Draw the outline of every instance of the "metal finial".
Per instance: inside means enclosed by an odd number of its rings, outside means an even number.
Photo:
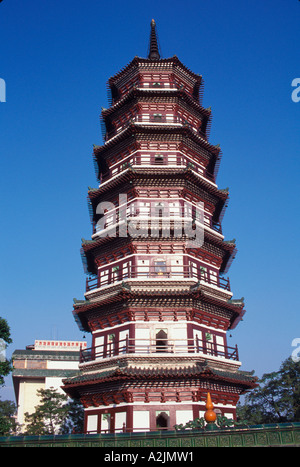
[[[154,19],[152,19],[151,22],[151,29],[150,34],[149,49],[148,58],[151,60],[159,60],[160,58],[157,35],[156,28],[156,24]]]

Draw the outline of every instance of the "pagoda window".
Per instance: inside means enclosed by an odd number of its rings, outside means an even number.
[[[127,353],[128,349],[129,337],[128,332],[130,331],[127,329],[124,330],[119,332],[119,354],[123,353]]]
[[[156,428],[159,429],[167,429],[169,426],[169,421],[170,417],[169,416],[169,412],[161,412],[157,414],[156,415]]]
[[[114,282],[118,280],[119,280],[120,274],[120,267],[118,266],[114,266],[112,269],[112,275],[111,273],[112,281],[113,282]]]
[[[122,278],[125,279],[129,277],[129,274],[130,262],[127,262],[123,264],[122,274]]]
[[[164,156],[161,154],[156,154],[154,158],[154,163],[158,165],[163,165],[164,163]]]
[[[99,278],[100,285],[103,286],[108,284],[109,270],[110,269],[107,269],[100,271]]]
[[[194,262],[190,262],[190,270],[191,278],[198,279],[198,271],[197,264]]]
[[[155,87],[161,87],[162,85],[162,83],[158,82],[153,82],[152,86]]]
[[[98,427],[98,416],[97,414],[87,415],[87,433],[97,433]]]
[[[101,432],[108,433],[111,431],[111,414],[107,413],[108,414],[102,414],[101,419]]]
[[[115,355],[116,343],[116,335],[113,333],[112,333],[108,335],[107,340],[107,355],[105,356],[109,357]]]
[[[202,266],[200,266],[200,279],[204,279],[202,280],[207,281],[208,277],[208,272],[206,267]]]
[[[214,335],[209,332],[205,332],[205,346],[204,344],[205,349],[205,353],[212,355],[214,354],[214,349],[213,336]]]
[[[153,114],[153,121],[157,122],[161,122],[162,120],[162,114],[160,113],[157,113]]]
[[[155,217],[163,217],[163,215],[167,216],[169,211],[168,209],[168,205],[167,203],[159,202],[152,206],[151,213],[151,215]]]
[[[101,358],[103,358],[104,354],[104,336],[102,335],[100,336],[96,336],[94,339],[94,347],[93,352],[94,350],[94,356],[93,354],[94,359]]]
[[[214,336],[209,330],[205,329],[194,329],[194,336],[195,348],[197,352],[202,352],[206,354],[213,355],[214,353]]]
[[[126,411],[124,412],[116,412],[115,415],[115,432],[124,432],[126,429],[126,421],[127,413]]]
[[[217,335],[216,336],[216,350],[217,354],[221,354],[221,355],[226,357],[225,345],[224,338],[223,336]]]
[[[216,271],[211,270],[209,271],[209,275],[210,283],[211,283],[215,285],[218,285],[218,275]]]
[[[167,329],[161,329],[156,331],[156,335],[155,342],[156,352],[160,353],[161,352],[168,352],[168,338]]]
[[[166,261],[162,261],[160,260],[158,261],[154,261],[154,273],[157,275],[166,275],[167,273],[167,265]]]

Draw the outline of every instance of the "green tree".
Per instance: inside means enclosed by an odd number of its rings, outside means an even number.
[[[8,375],[12,370],[12,360],[10,360],[6,359],[5,352],[6,349],[8,344],[12,343],[12,340],[10,336],[10,329],[6,320],[0,317],[0,386],[4,386],[4,377]]]
[[[82,404],[79,400],[72,399],[67,403],[68,409],[68,416],[65,421],[63,425],[61,430],[63,434],[70,433],[82,433],[84,426],[84,410]]]
[[[248,424],[276,423],[291,422],[300,422],[300,362],[293,361],[293,358],[287,358],[281,365],[279,371],[264,374],[258,382],[261,385],[247,394],[243,405],[239,404],[237,408],[237,414],[238,420],[246,420]]]
[[[53,388],[48,389],[41,389],[37,391],[37,394],[40,398],[40,403],[32,414],[25,413],[26,433],[28,435],[46,435],[63,434],[75,432],[79,433],[83,431],[83,407],[79,400],[70,400],[67,395],[62,394]]]
[[[17,408],[13,401],[8,400],[2,401],[0,399],[0,436],[7,436],[11,434],[16,434],[18,430],[19,426],[16,421],[15,416]]]
[[[49,389],[41,389],[37,390],[37,394],[40,398],[40,404],[35,408],[35,412],[31,414],[25,412],[26,434],[29,435],[52,435],[61,433],[61,428],[64,424],[68,416],[69,409],[67,403],[68,398],[66,395],[59,393],[54,387]]]

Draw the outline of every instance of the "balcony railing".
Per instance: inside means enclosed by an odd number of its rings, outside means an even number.
[[[200,128],[197,128],[192,124],[180,116],[176,115],[171,115],[169,116],[157,113],[152,114],[138,114],[129,119],[128,121],[106,132],[105,139],[106,141],[122,132],[132,124],[134,123],[153,124],[162,124],[181,125],[185,127],[189,128],[197,134],[198,134],[205,139],[205,135]]]
[[[80,363],[88,362],[100,359],[109,358],[120,355],[134,354],[145,355],[157,354],[164,355],[179,355],[202,354],[238,361],[238,346],[232,347],[221,345],[210,341],[197,339],[170,339],[143,340],[128,338],[116,341],[86,349],[81,349],[80,354]]]
[[[157,168],[157,166],[162,166],[166,169],[169,165],[174,170],[174,166],[182,168],[186,168],[190,169],[197,174],[202,177],[203,177],[215,185],[215,177],[211,174],[205,169],[201,167],[196,163],[191,162],[187,157],[180,155],[176,156],[176,159],[172,158],[167,154],[163,154],[151,155],[149,159],[145,160],[147,159],[140,153],[138,152],[134,154],[129,156],[125,159],[117,164],[112,168],[101,174],[101,183],[108,181],[112,177],[118,175],[128,169],[137,167],[140,168],[150,167],[153,168]]]
[[[138,88],[145,89],[157,89],[161,90],[176,89],[182,89],[182,85],[179,84],[174,82],[169,81],[162,80],[164,81],[153,81],[135,80],[137,81],[133,82],[127,84],[122,88],[120,93],[117,98],[112,98],[112,103],[115,103],[127,93],[133,89],[135,88],[138,89]]]
[[[200,284],[208,284],[225,290],[230,291],[230,283],[229,278],[225,278],[214,275],[208,270],[206,271],[192,269],[190,265],[183,266],[183,265],[170,266],[163,264],[158,264],[153,266],[137,266],[131,265],[124,270],[119,266],[115,266],[104,275],[86,279],[86,292],[122,281],[125,281],[131,279],[138,279],[142,280],[153,279],[161,280],[168,279],[178,280],[179,279],[193,279],[200,282]]]
[[[109,210],[101,217],[99,221],[93,223],[93,233],[101,232],[108,228],[114,228],[115,225],[122,221],[134,219],[135,222],[141,222],[144,224],[148,219],[151,223],[151,226],[155,226],[158,221],[157,218],[162,219],[165,229],[170,221],[177,222],[181,220],[185,223],[191,221],[198,221],[202,224],[218,233],[222,234],[222,227],[220,223],[212,221],[211,217],[201,209],[201,206],[195,206],[190,202],[185,200],[177,201],[173,207],[171,202],[165,200],[158,203],[157,201],[149,200],[149,198],[140,198],[129,202],[126,207],[117,207]],[[144,202],[147,206],[142,206]]]

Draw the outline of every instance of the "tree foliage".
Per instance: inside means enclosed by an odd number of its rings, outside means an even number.
[[[289,422],[300,422],[300,362],[293,361],[293,358],[287,358],[281,365],[279,371],[264,374],[259,381],[260,386],[247,394],[243,405],[238,404],[237,411],[238,420],[246,420],[248,424],[278,423]]]
[[[187,424],[182,424],[174,425],[174,429],[177,431],[191,430],[198,430],[204,428],[207,424],[204,417],[200,417],[186,423]],[[220,428],[228,427],[233,426],[237,426],[244,425],[244,421],[238,421],[231,419],[230,419],[225,416],[218,414],[217,417],[216,422],[216,426]]]
[[[69,433],[82,433],[84,425],[84,410],[82,404],[79,400],[70,400],[67,404],[68,412],[68,416],[65,421],[61,428],[61,432],[64,434]]]
[[[291,358],[287,358],[281,365],[278,371],[264,374],[260,380],[258,380],[259,386],[251,391],[246,395],[244,404],[238,404],[237,409],[237,420],[233,420],[221,415],[217,415],[216,425],[220,428],[233,426],[236,427],[243,425],[251,425],[273,423],[296,422],[300,422],[300,361],[295,361]],[[174,428],[178,431],[203,428],[205,424],[204,418],[199,418],[184,424],[175,425]]]
[[[26,433],[28,435],[50,435],[59,434],[61,426],[64,422],[68,414],[66,403],[67,401],[67,396],[59,393],[53,388],[48,389],[40,389],[36,391],[40,399],[40,404],[35,408],[35,412],[30,414],[27,412],[25,413]]]
[[[51,388],[49,389],[41,389],[37,390],[37,394],[40,398],[40,403],[32,414],[25,413],[26,435],[51,435],[64,434],[76,431],[82,431],[83,426],[83,406],[76,401],[69,401],[67,396],[58,392],[55,388]]]
[[[17,433],[19,427],[14,416],[15,416],[17,409],[16,405],[12,401],[8,400],[2,401],[0,399],[0,436],[6,436]]]
[[[12,370],[12,360],[10,360],[6,359],[5,354],[5,350],[8,344],[12,343],[12,340],[10,336],[10,329],[6,320],[0,317],[0,386],[4,386],[4,377],[8,375]]]

